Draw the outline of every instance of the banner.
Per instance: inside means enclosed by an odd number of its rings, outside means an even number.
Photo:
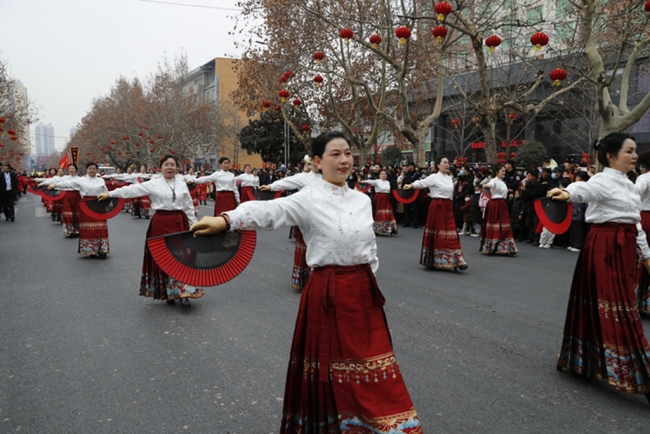
[[[76,165],[78,164],[79,151],[79,147],[70,147],[70,154],[72,159],[72,163]]]
[[[58,164],[58,167],[65,170],[68,166],[69,166],[70,162],[69,154],[67,152],[60,160]]]

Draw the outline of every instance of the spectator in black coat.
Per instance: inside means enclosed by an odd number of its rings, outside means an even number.
[[[524,203],[524,218],[527,231],[526,243],[535,244],[539,242],[539,234],[535,234],[535,228],[537,227],[538,221],[534,208],[534,200],[545,197],[548,190],[548,183],[544,183],[539,178],[539,171],[536,169],[532,169],[528,171],[525,185],[521,186],[521,197]],[[524,239],[524,234],[520,234],[520,239]]]

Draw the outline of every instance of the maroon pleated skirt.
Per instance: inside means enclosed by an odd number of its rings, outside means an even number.
[[[638,277],[637,275],[638,282],[636,286],[636,294],[637,306],[640,312],[646,312],[650,311],[650,277],[643,263],[640,259],[638,262]],[[643,231],[646,233],[646,236],[650,236],[650,211],[641,211],[641,223]]]
[[[373,198],[374,210],[373,216],[374,220],[373,228],[375,233],[397,233],[397,224],[394,215],[390,199],[390,194],[386,193],[375,193]]]
[[[434,198],[429,206],[422,244],[420,264],[430,268],[442,268],[451,269],[466,265],[455,223],[453,209],[453,202],[449,199]]]
[[[87,256],[111,253],[110,252],[108,228],[106,219],[100,220],[89,216],[80,210],[79,213],[79,237],[78,252],[80,255]]]
[[[514,240],[509,211],[505,199],[490,199],[486,205],[485,216],[481,232],[481,241],[479,251],[485,254],[515,254],[518,252]]]
[[[241,187],[240,202],[241,203],[243,203],[250,200],[255,200],[254,191],[254,187],[250,186],[244,186],[246,187]]]
[[[52,221],[57,222],[62,222],[63,202],[63,198],[62,200],[53,201],[52,208]]]
[[[81,199],[79,191],[67,191],[63,199],[62,219],[63,233],[67,237],[79,234],[79,203]]]
[[[306,256],[306,245],[302,234],[298,226],[294,226],[294,231],[295,241],[294,262],[292,276],[292,288],[297,291],[302,291],[303,288],[309,276],[311,268],[307,265]]]
[[[650,347],[645,337],[634,295],[636,272],[634,265],[637,261],[636,240],[637,230],[634,224],[605,223],[592,225],[579,256],[572,282],[560,354],[557,359],[557,366],[588,378],[605,379],[619,391],[631,394],[645,394],[650,392]]]
[[[302,295],[293,340],[285,390],[281,433],[345,434],[360,433],[422,433],[422,429],[393,352],[390,335],[383,308],[385,301],[378,287],[369,264],[354,266],[332,266],[313,269]]]
[[[154,261],[146,242],[143,261],[141,281],[139,294],[142,296],[151,297],[155,299],[162,299],[199,298],[204,295],[204,291],[199,288],[184,284],[168,276]],[[157,210],[154,214],[150,222],[146,237],[148,238],[183,231],[189,230],[189,224],[186,214],[182,211]]]
[[[134,198],[132,204],[132,208],[131,212],[132,216],[143,217],[147,218],[151,216],[152,212],[150,200],[148,196],[141,196],[143,197]]]
[[[216,216],[228,211],[234,210],[237,205],[234,192],[232,191],[216,191],[215,202],[214,215]]]

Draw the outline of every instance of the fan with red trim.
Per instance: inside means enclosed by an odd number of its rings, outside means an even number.
[[[191,193],[198,188],[198,184],[195,182],[189,182],[191,183],[187,183],[187,186],[190,193]]]
[[[403,190],[405,189],[393,189],[392,192],[394,198],[399,202],[403,204],[410,204],[414,202],[419,196],[419,190],[415,189]]]
[[[92,218],[102,220],[109,219],[119,214],[122,209],[126,199],[120,198],[110,198],[99,202],[96,197],[85,197],[79,203],[79,207],[86,215]]]
[[[492,197],[492,193],[491,189],[487,188],[483,188],[482,192],[484,196],[491,200]]]
[[[257,200],[264,201],[273,200],[281,197],[283,191],[268,191],[256,190],[252,199],[253,200]]]
[[[28,191],[33,194],[40,196],[45,199],[51,201],[57,201],[63,199],[66,193],[66,190],[58,190],[54,189],[50,190],[47,185],[43,185],[45,186],[28,187]]]
[[[368,185],[364,188],[363,188],[358,184],[360,183],[355,183],[355,188],[361,192],[364,193],[368,193],[372,186],[371,184],[366,184]]]
[[[202,236],[194,237],[194,233],[189,231],[147,238],[147,244],[154,259],[160,268],[171,277],[185,284],[203,287],[220,285],[232,279],[242,272],[250,261],[255,250],[256,238],[256,231],[239,231],[229,232],[225,231],[215,235]]]
[[[573,207],[571,203],[556,200],[546,197],[534,201],[534,207],[541,224],[551,232],[557,235],[565,233],[569,228],[571,224]]]

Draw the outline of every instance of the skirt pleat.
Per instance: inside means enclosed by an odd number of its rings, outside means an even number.
[[[515,254],[518,252],[514,240],[510,217],[506,201],[503,199],[492,199],[487,202],[485,213],[485,217],[481,232],[481,241],[479,251],[485,254]]]
[[[444,199],[434,198],[431,202],[427,216],[422,244],[420,264],[430,268],[445,268],[450,269],[465,265],[466,263],[462,250],[454,219],[452,201],[448,199]]]

